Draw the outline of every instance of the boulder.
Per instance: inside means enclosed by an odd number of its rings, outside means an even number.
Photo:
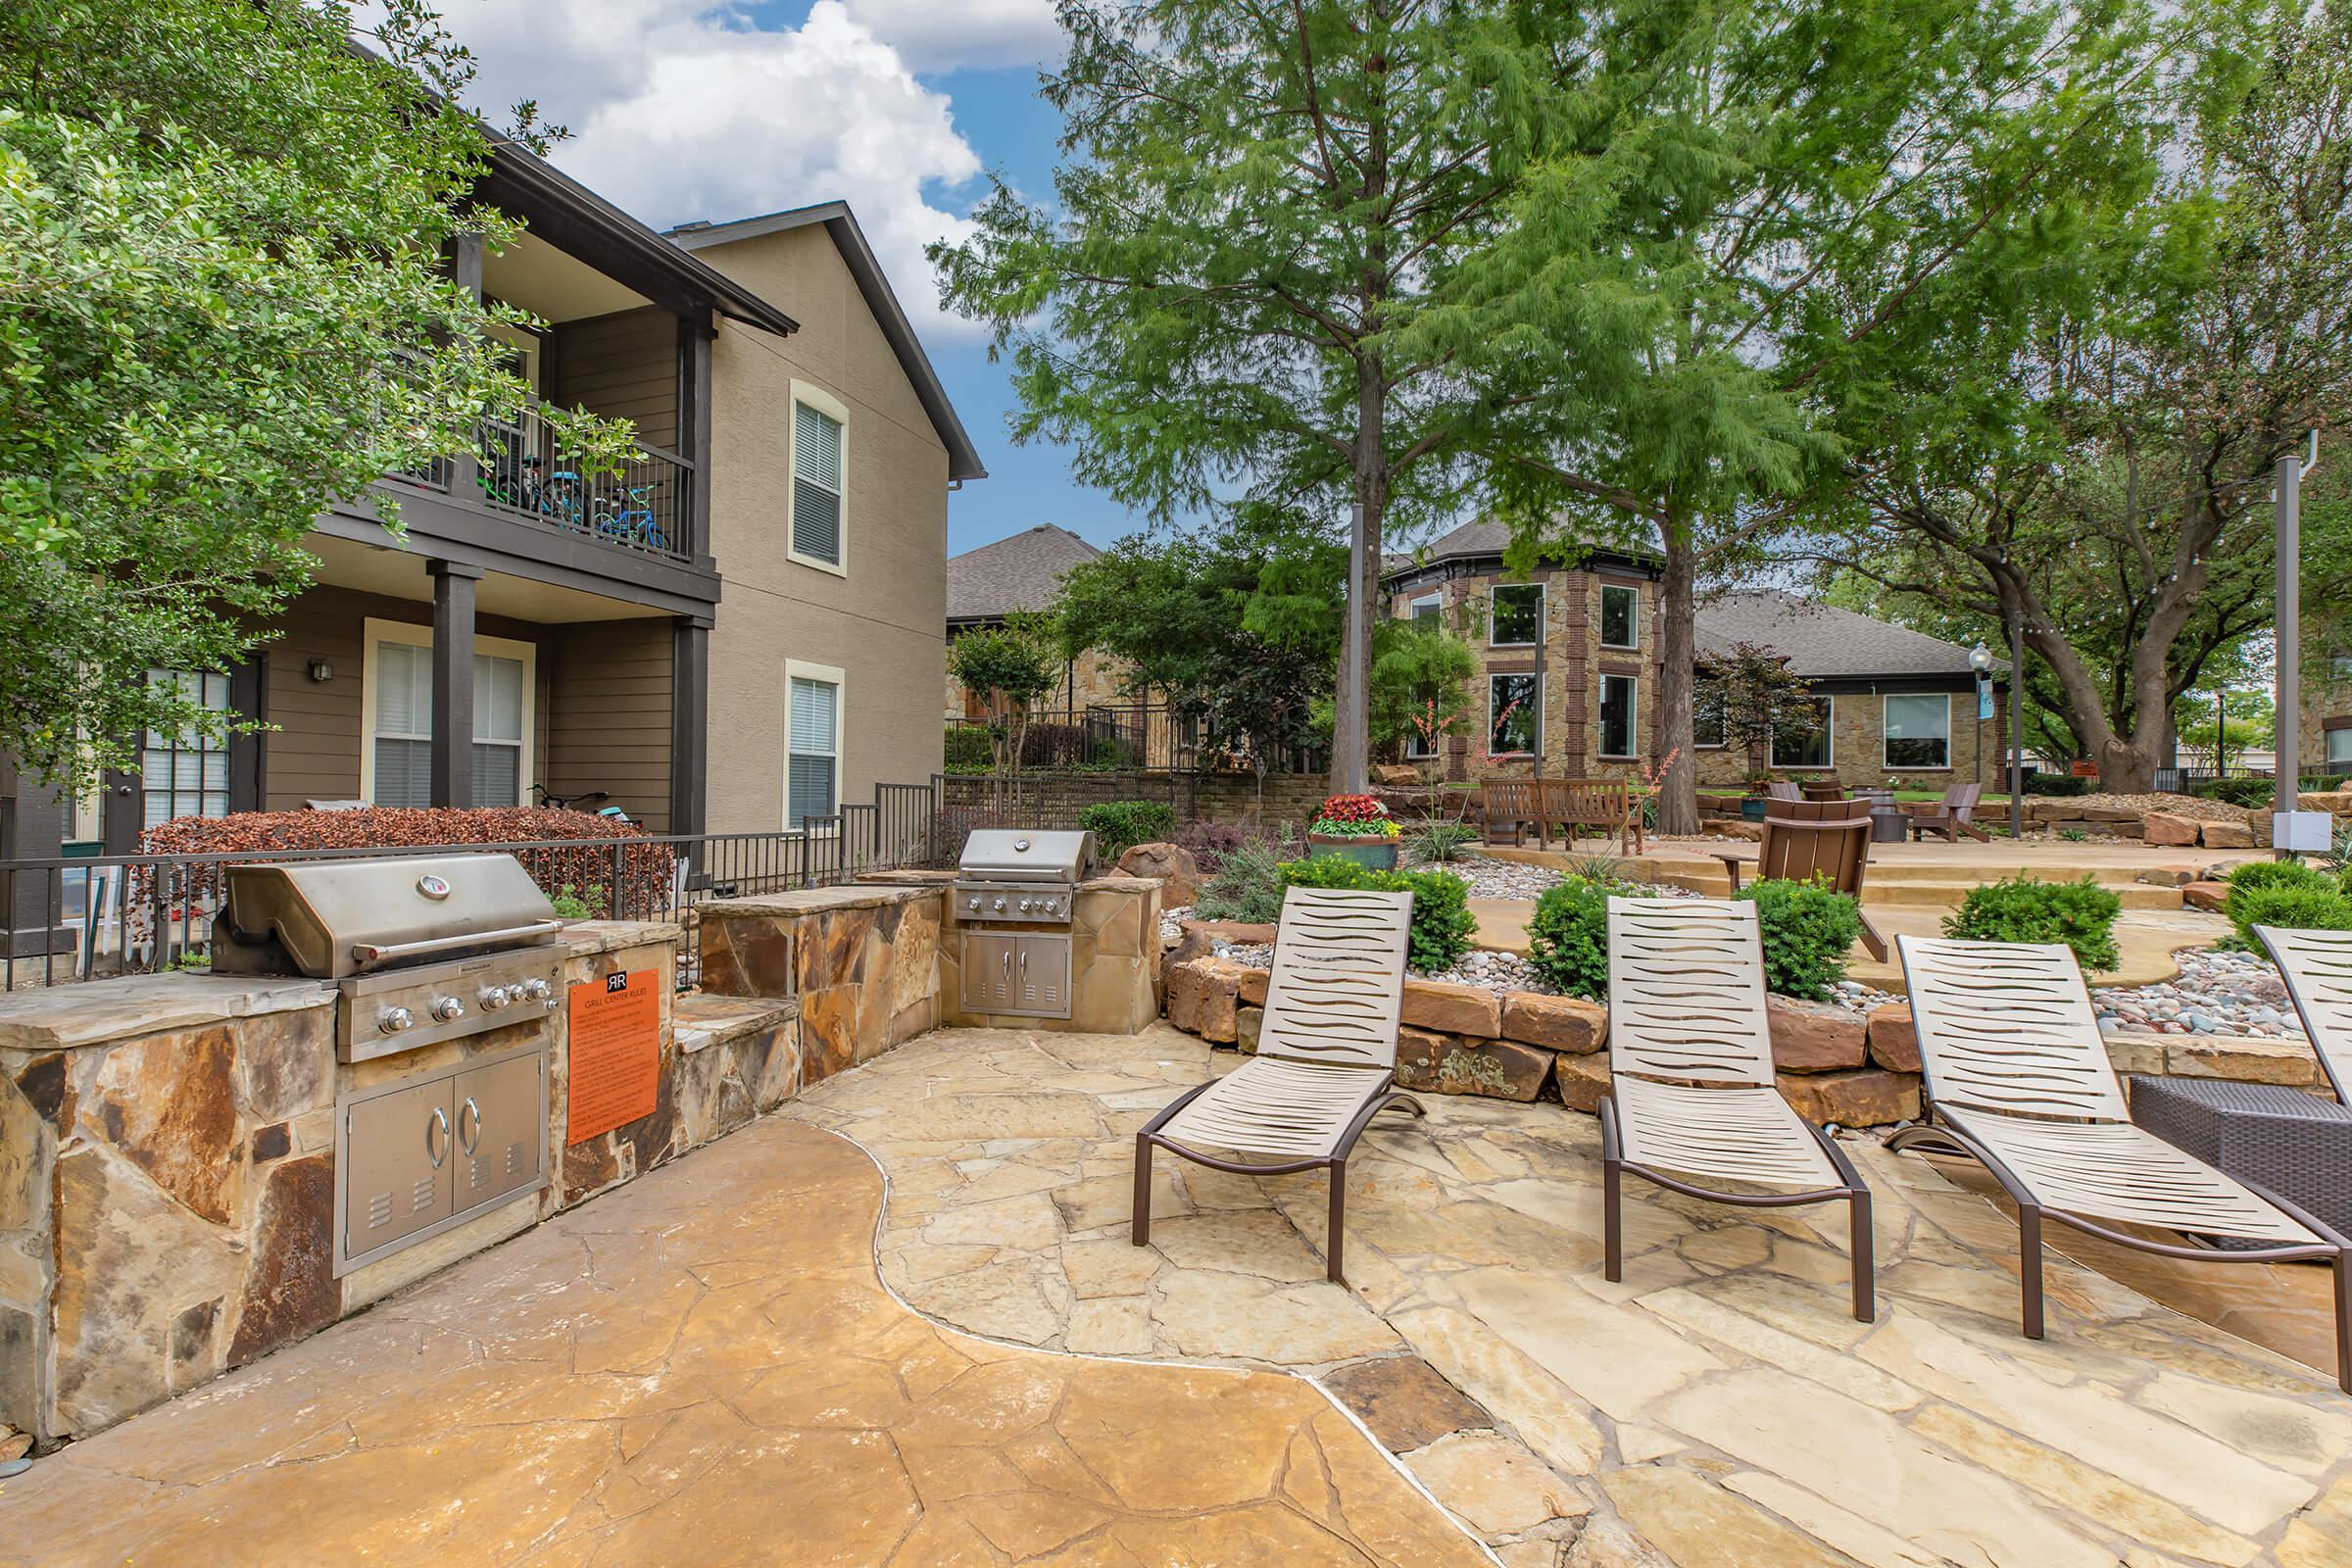
[[[2200,824],[2194,820],[2161,811],[2149,811],[2143,819],[2143,835],[2146,842],[2155,845],[2171,847],[2187,847],[2197,844]]]
[[[1779,1074],[1778,1086],[1801,1117],[1817,1125],[1835,1124],[1846,1127],[1872,1127],[1919,1118],[1921,1111],[1920,1076],[1875,1068],[1865,1068],[1846,1072],[1819,1074]]]
[[[2254,847],[2254,835],[2246,824],[2208,820],[2201,824],[2201,841],[2204,847],[2219,849],[2245,849]]]
[[[1395,1078],[1400,1087],[1421,1092],[1487,1097],[1530,1102],[1538,1096],[1552,1066],[1551,1053],[1504,1040],[1463,1038],[1413,1028],[1401,1029]]]
[[[1393,763],[1389,764],[1374,764],[1371,769],[1372,782],[1378,785],[1396,788],[1412,788],[1423,784],[1423,775],[1419,768],[1410,764]]]
[[[1739,819],[1708,818],[1701,821],[1702,834],[1706,836],[1759,843],[1762,836],[1762,824]]]
[[[2184,885],[2181,890],[2184,903],[2190,908],[2219,913],[2225,908],[2230,885],[2223,880],[2195,880]]]
[[[1588,1054],[1601,1050],[1607,1040],[1608,1017],[1606,1007],[1590,1001],[1516,990],[1502,995],[1499,1032],[1506,1039],[1569,1054]]]
[[[1874,1007],[1866,1018],[1866,1038],[1870,1057],[1877,1065],[1889,1071],[1915,1073],[1922,1070],[1916,1032],[1909,1004],[1892,1003]]]
[[[1197,958],[1173,965],[1167,972],[1167,1007],[1170,1024],[1215,1043],[1230,1044],[1236,1040],[1236,1012],[1241,979],[1251,971],[1239,963],[1211,956]]]
[[[1480,986],[1409,978],[1404,982],[1400,1022],[1425,1030],[1490,1039],[1500,1035],[1499,996],[1495,991]]]
[[[1599,1102],[1608,1093],[1610,1085],[1609,1057],[1606,1051],[1588,1055],[1562,1054],[1555,1056],[1552,1063],[1553,1078],[1561,1100],[1569,1108],[1589,1114],[1596,1113]]]
[[[1240,1005],[1236,1008],[1235,1020],[1236,1046],[1244,1054],[1252,1054],[1256,1053],[1264,1016],[1263,1006]]]
[[[2336,815],[2352,815],[2352,788],[2324,792],[2306,792],[2300,795],[2300,806],[2302,809],[2327,811]]]
[[[1783,1073],[1818,1073],[1861,1067],[1867,1058],[1864,1017],[1850,1009],[1774,995],[1766,1000],[1775,1067]]]
[[[1190,851],[1178,845],[1163,841],[1133,845],[1119,857],[1115,868],[1120,875],[1156,879],[1162,883],[1162,907],[1191,906],[1196,901],[1201,876],[1198,862]]]
[[[2169,888],[2178,888],[2197,879],[2195,868],[2177,865],[2167,865],[2145,868],[2138,872],[2135,879],[2138,883]]]
[[[1243,975],[1238,996],[1243,1004],[1262,1008],[1265,1003],[1270,980],[1270,971],[1262,968],[1250,968]]]

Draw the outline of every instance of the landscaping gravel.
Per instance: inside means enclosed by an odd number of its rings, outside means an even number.
[[[2199,1035],[2247,1035],[2300,1040],[2305,1037],[2278,971],[2267,958],[2254,954],[2188,949],[2175,953],[2182,974],[2173,982],[2129,989],[2094,989],[2092,997],[2101,1030]]]
[[[1538,975],[1527,959],[1517,955],[1493,950],[1473,950],[1450,969],[1421,978],[1450,983],[1479,986],[1497,991],[1524,991],[1551,995],[1559,994],[1555,988]]]

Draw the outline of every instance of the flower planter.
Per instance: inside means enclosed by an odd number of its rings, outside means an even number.
[[[1383,837],[1361,837],[1309,834],[1310,858],[1336,858],[1351,859],[1371,869],[1394,870],[1397,864],[1398,845],[1397,839]]]
[[[1761,822],[1766,819],[1770,797],[1762,796],[1751,796],[1743,799],[1740,804],[1742,819],[1751,822]]]

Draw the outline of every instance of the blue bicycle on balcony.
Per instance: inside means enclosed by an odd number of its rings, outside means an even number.
[[[595,536],[618,543],[667,551],[669,546],[652,500],[659,487],[659,481],[625,488],[619,495],[599,495],[595,505],[593,530]]]

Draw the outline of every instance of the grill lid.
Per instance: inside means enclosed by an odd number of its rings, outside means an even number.
[[[259,946],[274,936],[300,973],[316,978],[340,978],[401,963],[544,940],[562,927],[551,904],[513,855],[473,855],[233,864],[225,867],[225,921],[237,942]]]
[[[969,833],[957,865],[960,875],[1008,882],[1076,883],[1089,874],[1094,864],[1093,833],[1086,831],[1046,831],[980,828]]]

